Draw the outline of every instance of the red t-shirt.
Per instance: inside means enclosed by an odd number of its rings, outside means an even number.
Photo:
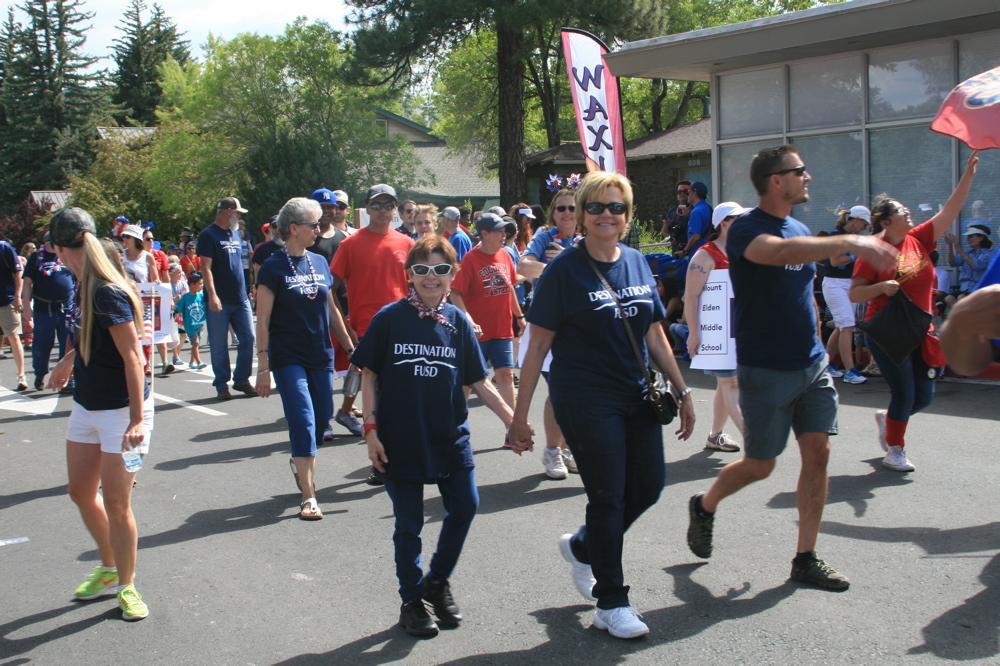
[[[187,277],[190,277],[191,273],[195,271],[201,271],[201,258],[196,255],[192,259],[186,255],[181,257],[180,262],[182,269]]]
[[[161,250],[157,250],[153,249],[152,252],[159,274],[160,280],[165,282],[169,280],[169,261],[167,255]]]
[[[359,337],[363,336],[375,314],[384,306],[407,296],[409,288],[404,267],[407,255],[414,242],[409,237],[391,229],[385,234],[379,234],[364,227],[342,241],[330,265],[331,272],[346,283],[350,313],[350,323]]]
[[[461,268],[452,284],[452,289],[460,292],[470,316],[483,329],[479,339],[483,341],[495,339],[513,339],[512,283],[516,270],[509,253],[503,247],[491,256],[477,248],[466,253],[461,262]]]
[[[856,260],[853,275],[865,278],[875,283],[891,280],[896,280],[904,292],[914,303],[927,312],[933,312],[933,288],[936,276],[929,254],[936,246],[935,231],[931,222],[926,222],[910,231],[900,244],[892,244],[899,252],[897,266],[877,272],[869,262],[862,258]],[[866,321],[871,319],[888,301],[889,297],[883,294],[871,300],[866,311]]]

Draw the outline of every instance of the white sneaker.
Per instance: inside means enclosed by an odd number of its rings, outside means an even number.
[[[596,609],[594,617],[594,624],[598,629],[607,630],[613,636],[624,639],[631,639],[649,634],[648,626],[641,619],[641,615],[630,606],[610,609]]]
[[[828,365],[827,370],[831,377],[835,378],[839,378],[844,376],[844,372],[838,369],[831,365]]]
[[[569,472],[565,463],[562,457],[561,450],[557,447],[546,447],[543,454],[543,463],[545,467],[545,472],[548,477],[554,479],[566,479]]]
[[[573,455],[568,448],[566,449],[560,449],[562,459],[569,473],[579,474],[579,471]]]
[[[895,471],[904,472],[914,471],[915,467],[907,458],[901,446],[890,446],[888,452],[884,458],[882,464],[887,468]]]
[[[715,450],[726,452],[736,452],[740,451],[740,446],[728,435],[723,432],[718,434],[709,436],[705,448]]]
[[[565,534],[560,537],[559,545],[561,553],[564,559],[572,565],[572,573],[575,586],[582,596],[587,600],[592,602],[597,600],[592,593],[594,587],[596,582],[590,565],[582,563],[573,555],[570,542],[574,535],[572,534]]]
[[[889,450],[889,446],[887,442],[887,431],[886,426],[887,410],[877,410],[875,413],[875,418],[878,429],[878,441],[883,451],[887,453]]]

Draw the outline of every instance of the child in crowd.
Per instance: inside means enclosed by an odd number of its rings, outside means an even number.
[[[202,362],[199,349],[202,331],[206,320],[206,314],[203,287],[203,281],[201,272],[195,271],[188,277],[188,293],[183,294],[177,302],[177,310],[182,313],[184,329],[191,343],[191,357],[189,368],[195,370],[204,368],[207,364]]]

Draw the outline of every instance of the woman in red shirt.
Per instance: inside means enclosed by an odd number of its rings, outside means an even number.
[[[897,266],[878,272],[869,262],[859,258],[856,262],[849,297],[855,303],[868,302],[866,321],[871,319],[900,289],[921,309],[932,313],[935,276],[934,266],[929,257],[939,239],[957,217],[968,195],[978,162],[977,152],[973,152],[958,186],[940,211],[928,221],[915,228],[908,208],[886,195],[880,195],[871,210],[873,233],[899,251]],[[891,395],[888,409],[876,411],[880,445],[886,453],[882,465],[895,471],[908,472],[915,468],[904,453],[904,437],[910,416],[929,406],[933,399],[936,371],[944,362],[936,336],[928,336],[901,366],[895,365],[873,339],[867,335],[868,346],[890,388]]]
[[[185,255],[181,258],[180,263],[186,277],[190,278],[191,273],[197,271],[201,272],[201,258],[196,255],[196,244],[190,241],[185,248]]]

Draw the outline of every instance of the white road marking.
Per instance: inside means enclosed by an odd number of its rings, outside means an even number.
[[[179,399],[157,393],[153,393],[152,395],[154,399],[167,403],[172,404],[191,409],[198,412],[211,416],[227,416],[226,413],[202,406],[193,404]]]
[[[58,393],[47,391],[39,395],[39,392],[32,392],[32,397],[0,387],[0,409],[20,412],[35,415],[50,415],[55,411],[59,397]]]

